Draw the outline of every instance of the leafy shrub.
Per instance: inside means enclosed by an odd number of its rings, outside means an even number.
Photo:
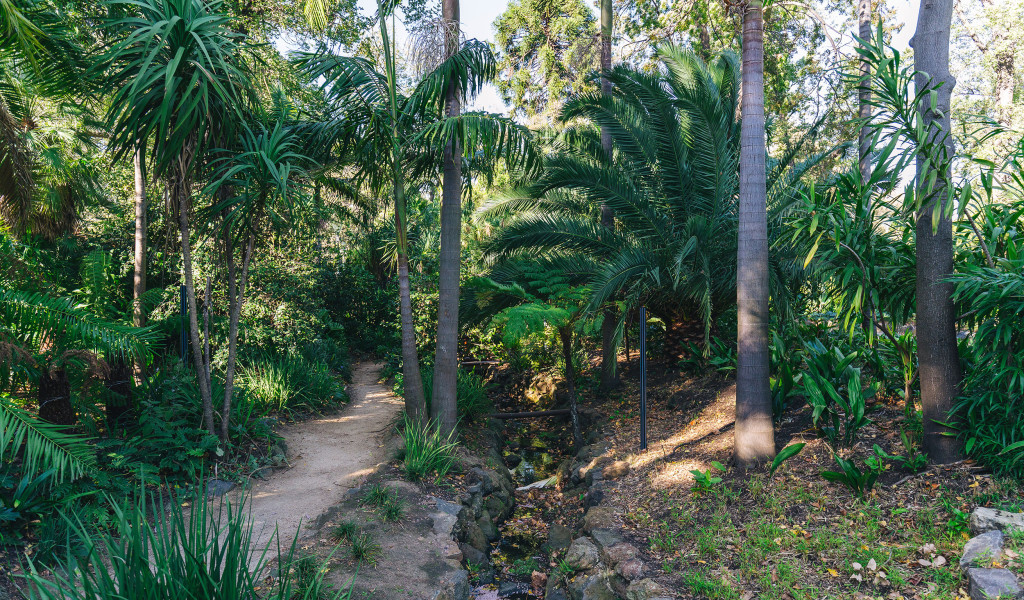
[[[240,383],[245,389],[258,414],[263,416],[273,411],[288,411],[302,409],[317,411],[333,406],[346,399],[345,392],[323,363],[313,363],[298,355],[284,355],[273,357],[262,357],[240,371]]]
[[[705,471],[695,470],[691,470],[691,474],[693,474],[695,483],[695,491],[700,492],[708,491],[717,485],[722,482],[722,478],[712,475],[713,469],[722,472],[726,470],[723,464],[717,461],[711,461],[712,468]]]
[[[267,568],[271,540],[262,549],[254,543],[252,521],[247,516],[243,502],[236,506],[226,503],[215,515],[209,502],[198,501],[185,508],[181,498],[147,500],[145,494],[123,506],[111,500],[114,522],[112,530],[92,537],[86,524],[72,516],[64,515],[81,539],[90,539],[81,563],[69,555],[65,569],[54,571],[49,579],[41,576],[34,563],[30,563],[30,597],[34,600],[82,600],[100,598],[131,598],[135,600],[190,600],[196,598],[216,600],[262,597],[259,591]],[[300,581],[293,569],[286,569],[275,582],[271,594],[273,599],[313,598],[302,591],[309,583]],[[278,548],[277,559],[282,564],[294,564],[297,536],[285,552]],[[337,600],[349,597],[350,593],[339,591],[332,597]],[[165,518],[148,521],[154,510]],[[250,557],[255,557],[255,565],[250,569]]]
[[[802,352],[791,352],[787,347],[781,336],[777,333],[773,333],[772,342],[770,346],[770,361],[772,372],[770,379],[770,387],[772,398],[773,418],[776,423],[780,422],[787,406],[790,397],[794,395],[800,382],[802,375],[798,371],[798,366],[802,360]]]
[[[445,437],[436,426],[430,423],[413,422],[406,414],[402,430],[405,445],[404,450],[404,468],[406,476],[410,481],[419,481],[434,473],[437,479],[443,478],[451,469],[454,464],[454,453],[457,445],[454,441],[454,434]]]
[[[968,454],[1003,475],[1024,476],[1024,324],[1020,317],[1024,309],[1024,268],[1024,250],[1018,242],[1009,244],[1010,259],[1001,260],[997,268],[971,267],[956,277],[956,299],[968,303],[976,328],[972,342],[963,349],[969,363],[963,384],[964,394],[953,409],[953,425],[959,429]]]
[[[844,459],[837,454],[833,457],[842,471],[826,471],[821,474],[826,480],[842,484],[851,490],[857,498],[862,499],[871,491],[880,473],[875,469],[869,468],[865,471],[861,471],[851,460]]]
[[[847,354],[837,347],[827,349],[816,340],[805,345],[808,370],[802,375],[802,384],[805,396],[812,409],[812,421],[833,448],[852,445],[859,430],[871,421],[865,415],[867,399],[873,397],[880,387],[878,383],[871,384],[866,389],[862,386],[860,369],[852,366],[858,355],[855,351]]]

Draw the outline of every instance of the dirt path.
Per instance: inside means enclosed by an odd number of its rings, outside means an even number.
[[[373,363],[360,363],[355,366],[352,382],[347,388],[351,403],[338,413],[329,417],[297,423],[279,431],[286,441],[290,468],[275,472],[267,481],[260,481],[251,486],[251,511],[255,532],[259,537],[258,547],[268,541],[277,526],[284,547],[290,543],[300,524],[310,523],[342,500],[345,492],[359,484],[362,479],[388,458],[385,441],[404,402],[378,382],[381,365]]]

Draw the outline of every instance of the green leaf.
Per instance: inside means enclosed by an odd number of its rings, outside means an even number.
[[[781,451],[778,454],[771,463],[770,473],[774,473],[781,465],[784,462],[790,458],[800,453],[806,445],[806,443],[799,443],[795,444],[792,444],[786,447]]]

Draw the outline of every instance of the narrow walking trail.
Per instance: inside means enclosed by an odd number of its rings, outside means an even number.
[[[342,500],[345,492],[359,484],[362,479],[388,458],[385,441],[404,402],[379,382],[380,364],[364,362],[355,366],[351,384],[347,388],[351,401],[337,414],[288,426],[279,431],[287,445],[290,468],[277,471],[266,480],[257,482],[245,491],[251,491],[249,502],[258,547],[267,543],[277,526],[283,548],[288,546],[301,524],[303,528]]]

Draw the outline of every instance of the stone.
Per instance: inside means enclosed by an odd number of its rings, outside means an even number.
[[[462,544],[460,547],[467,565],[471,565],[477,568],[479,568],[489,564],[489,560],[487,554],[479,550],[468,544]]]
[[[569,585],[569,593],[572,600],[619,600],[619,596],[613,591],[612,584],[613,574],[606,571],[599,571],[594,573],[582,576],[572,580]]]
[[[433,532],[438,535],[444,537],[451,537],[456,524],[458,520],[456,516],[443,512],[430,514],[433,524]]]
[[[545,589],[547,587],[548,575],[545,573],[537,571],[533,571],[531,574],[531,584],[532,588],[535,593]]]
[[[504,598],[529,593],[530,588],[529,584],[518,582],[502,582],[498,584],[498,598]]]
[[[458,517],[460,512],[465,508],[458,504],[441,499],[436,499],[436,506],[439,511],[453,516]]]
[[[556,523],[549,528],[548,539],[543,546],[543,549],[549,553],[555,551],[567,548],[572,542],[572,531],[568,528],[560,524]]]
[[[482,530],[488,541],[493,542],[497,541],[500,537],[500,533],[491,518],[490,513],[485,509],[477,520],[478,527]]]
[[[487,553],[490,548],[490,544],[486,535],[476,522],[472,522],[467,528],[465,535],[465,541],[471,546],[482,552]]]
[[[614,461],[603,469],[603,478],[609,480],[616,480],[629,474],[631,466],[628,462],[619,460],[621,461]]]
[[[235,488],[236,484],[233,482],[216,479],[212,479],[207,484],[206,494],[208,498],[217,498],[223,496]]]
[[[620,576],[629,581],[632,581],[638,579],[642,576],[644,569],[643,562],[635,558],[633,558],[616,563],[614,571]]]
[[[431,600],[469,600],[470,588],[468,578],[468,572],[460,568],[447,573],[442,579],[440,583],[440,588],[434,595]]]
[[[504,457],[506,466],[511,469],[513,469],[519,465],[522,461],[522,457],[517,454],[510,454]]]
[[[565,592],[559,588],[555,587],[549,587],[544,597],[544,600],[569,600]]]
[[[970,568],[967,572],[969,583],[969,593],[971,600],[1017,599],[1021,597],[1021,590],[1013,573],[1005,569]]]
[[[644,579],[631,583],[627,589],[626,594],[627,600],[655,600],[659,598],[670,598],[670,593],[663,586],[651,579]]]
[[[602,553],[603,557],[606,550],[623,542],[623,539],[618,530],[610,529],[595,529],[591,531],[591,537]]]
[[[503,520],[511,514],[513,507],[513,503],[508,495],[501,493],[496,493],[486,497],[483,503],[483,511],[489,514],[494,518],[498,520]]]
[[[589,533],[595,529],[611,529],[615,528],[615,515],[614,510],[610,507],[605,507],[597,506],[589,509],[584,516],[583,530]]]
[[[603,486],[597,485],[599,486],[594,486],[588,489],[584,499],[584,504],[586,508],[591,508],[600,505],[605,496]]]
[[[586,570],[596,567],[600,562],[600,555],[597,547],[588,537],[582,537],[573,541],[568,550],[565,560],[568,564],[580,570]]]
[[[609,566],[615,566],[622,562],[633,560],[639,558],[639,550],[631,544],[620,542],[602,548],[602,557]]]
[[[1004,536],[1002,531],[993,530],[974,537],[965,544],[963,553],[959,563],[962,570],[974,567],[991,567],[1002,555]]]
[[[1012,531],[1024,531],[1024,513],[1016,513],[982,507],[978,507],[972,513],[970,519],[970,525],[972,533],[978,534],[993,530],[998,530],[1008,533]]]

